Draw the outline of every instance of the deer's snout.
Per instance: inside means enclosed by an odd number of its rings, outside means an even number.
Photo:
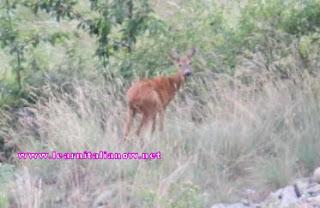
[[[188,71],[184,71],[184,76],[186,76],[187,77],[192,75],[192,71],[190,70],[186,70]]]
[[[187,77],[191,75],[192,73],[192,71],[191,66],[187,65],[183,66],[181,68],[183,75]]]

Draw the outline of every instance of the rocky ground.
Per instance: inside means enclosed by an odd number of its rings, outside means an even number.
[[[246,197],[240,202],[232,204],[221,204],[223,203],[213,205],[211,208],[274,208],[272,207],[279,208],[320,208],[320,167],[314,171],[313,176],[308,178],[298,179],[292,184],[278,190],[269,194],[262,202],[256,202],[257,195],[260,193],[257,193],[253,190],[247,190]]]

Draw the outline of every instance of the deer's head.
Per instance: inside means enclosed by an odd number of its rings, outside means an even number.
[[[186,54],[187,55],[180,56],[176,50],[174,48],[172,51],[170,55],[171,58],[177,67],[179,72],[183,74],[183,76],[187,77],[191,75],[192,75],[192,58],[196,51],[195,48],[191,48]]]

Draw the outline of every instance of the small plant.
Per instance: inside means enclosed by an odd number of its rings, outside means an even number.
[[[0,191],[0,207],[3,208],[8,208],[9,206],[9,201],[7,197],[2,193]]]
[[[319,166],[320,159],[319,146],[318,142],[314,140],[313,141],[307,140],[303,140],[305,141],[301,141],[297,148],[297,156],[299,161],[302,166],[306,168],[307,172],[310,173],[317,167]]]
[[[285,186],[290,183],[294,172],[294,164],[292,159],[291,162],[289,156],[282,156],[274,158],[269,158],[262,161],[257,165],[256,172],[258,179],[257,181],[260,181],[261,185],[259,186],[264,187],[268,187],[272,189],[276,189]]]
[[[185,208],[189,207],[196,208],[200,208],[204,207],[204,200],[199,188],[191,183],[177,183],[179,184],[174,184],[170,192],[170,195],[173,195],[172,199],[168,203],[168,207],[173,208]]]

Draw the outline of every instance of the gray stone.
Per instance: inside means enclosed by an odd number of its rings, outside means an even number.
[[[313,176],[308,178],[303,178],[295,180],[294,185],[287,186],[269,194],[269,196],[261,201],[255,202],[254,203],[251,196],[257,193],[253,190],[249,189],[243,191],[242,199],[242,203],[226,204],[222,203],[214,205],[210,208],[269,208],[273,207],[280,208],[287,208],[291,207],[300,208],[320,208],[320,184],[317,180],[317,175],[318,173],[320,178],[320,171],[317,170]]]
[[[271,197],[279,201],[279,206],[284,208],[296,203],[299,201],[299,197],[296,192],[295,187],[291,185],[284,188],[280,189],[275,192],[271,193]]]
[[[309,196],[311,197],[320,195],[320,184],[314,183],[312,184],[309,185],[309,186],[305,191],[308,197]]]
[[[220,203],[220,204],[213,205],[211,208],[252,208],[251,206],[247,206],[241,203],[227,204]]]
[[[320,167],[319,167],[314,171],[313,176],[313,181],[320,184]]]

